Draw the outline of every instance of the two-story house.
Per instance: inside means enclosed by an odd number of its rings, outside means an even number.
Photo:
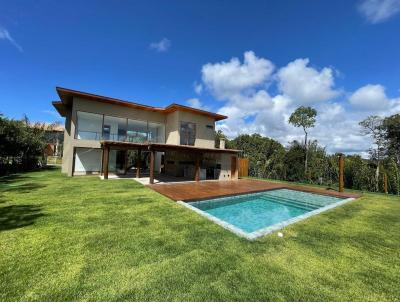
[[[215,148],[215,123],[228,117],[218,114],[176,104],[172,104],[164,108],[154,107],[98,95],[57,87],[57,92],[61,100],[52,103],[61,116],[65,117],[65,130],[64,137],[62,171],[70,176],[92,174],[101,174],[106,180],[110,174],[132,174],[139,178],[148,174],[150,184],[158,177],[169,176],[175,179],[194,180],[216,179],[221,180],[233,180],[238,178],[238,150],[225,149],[222,143],[219,148]]]

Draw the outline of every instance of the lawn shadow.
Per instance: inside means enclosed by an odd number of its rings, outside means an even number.
[[[28,182],[30,183],[24,183],[15,185],[5,184],[0,184],[0,191],[5,192],[25,193],[30,193],[34,190],[46,187],[46,185],[36,183],[32,182]]]
[[[21,174],[16,173],[18,174],[13,174],[5,176],[1,176],[0,179],[0,184],[7,184],[18,181],[23,181],[31,178],[25,175]]]
[[[0,232],[2,231],[14,229],[23,227],[28,226],[34,224],[36,220],[45,215],[41,211],[41,207],[36,205],[10,205],[12,206],[0,207]]]

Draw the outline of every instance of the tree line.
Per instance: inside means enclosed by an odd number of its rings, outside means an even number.
[[[46,131],[53,126],[42,123],[30,123],[29,119],[26,116],[20,120],[10,119],[0,114],[0,175],[5,175],[22,171],[26,171],[38,168],[44,166],[44,149],[46,146]]]
[[[226,147],[243,150],[243,156],[249,158],[249,175],[253,177],[326,185],[333,188],[338,187],[338,161],[339,153],[329,154],[324,147],[319,144],[317,140],[309,139],[309,129],[315,126],[317,111],[309,107],[300,107],[289,117],[289,123],[304,130],[304,141],[292,141],[286,147],[276,140],[256,134],[243,134],[229,140],[221,131],[217,132],[216,138],[217,142],[223,137],[226,141]],[[359,155],[345,155],[345,188],[376,192],[384,192],[384,178],[387,177],[388,193],[400,195],[400,113],[388,117],[370,116],[359,123],[361,133],[372,138],[373,144],[368,151],[370,157],[364,158]]]

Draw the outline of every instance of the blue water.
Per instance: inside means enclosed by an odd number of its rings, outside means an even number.
[[[335,203],[342,199],[333,197],[298,191],[285,189],[280,189],[265,192],[214,199],[198,202],[189,203],[193,206],[238,228],[250,233],[264,228],[290,219],[304,214],[330,204]]]

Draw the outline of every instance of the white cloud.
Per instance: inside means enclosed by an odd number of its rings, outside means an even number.
[[[203,85],[200,83],[194,82],[194,85],[193,83],[195,93],[199,95],[202,93],[203,89]]]
[[[202,67],[202,79],[206,87],[219,99],[227,99],[238,93],[244,92],[244,90],[253,88],[265,82],[273,72],[274,68],[273,64],[269,61],[265,59],[256,57],[253,51],[244,52],[244,60],[243,65],[238,58],[233,58],[228,62],[215,63],[215,64],[208,63]]]
[[[197,98],[192,98],[190,99],[189,99],[185,102],[189,105],[188,106],[199,109],[208,111],[209,109],[208,107],[203,105],[201,101]]]
[[[18,51],[23,52],[23,48],[14,40],[7,29],[0,27],[0,40],[6,40],[12,44]]]
[[[388,99],[385,94],[382,103],[389,102],[386,108],[374,106],[360,109],[343,96],[334,86],[336,73],[333,68],[326,67],[318,70],[309,66],[309,59],[296,59],[273,74],[273,65],[269,60],[258,57],[252,52],[246,52],[244,63],[235,58],[227,62],[208,63],[202,67],[202,86],[209,91],[213,97],[222,101],[222,105],[218,112],[229,117],[218,123],[217,127],[230,137],[245,133],[251,134],[256,133],[276,139],[285,145],[295,139],[302,141],[305,135],[302,130],[294,127],[288,123],[289,116],[298,106],[309,104],[317,109],[318,113],[316,126],[310,130],[311,139],[317,139],[329,152],[362,153],[370,147],[370,140],[362,135],[358,123],[371,114],[380,114],[389,115],[400,111],[400,99]],[[278,89],[275,95],[270,95],[269,90],[276,91],[274,84]],[[358,95],[357,91],[352,95]]]
[[[389,100],[386,95],[385,88],[381,85],[375,85],[369,84],[360,88],[353,93],[349,98],[349,102],[355,107],[365,110],[374,110],[385,109],[389,104]]]
[[[297,102],[303,104],[310,104],[331,99],[339,94],[339,92],[333,89],[334,85],[334,79],[333,70],[330,68],[324,68],[320,71],[308,66],[309,62],[309,59],[297,59],[279,70],[277,74],[278,80],[278,86],[281,92]]]
[[[169,39],[165,38],[164,38],[159,41],[160,42],[155,42],[151,43],[149,47],[154,50],[158,52],[167,52],[171,46],[171,42]]]
[[[359,12],[366,18],[368,22],[374,24],[386,21],[387,20],[400,12],[400,0],[362,0],[358,7]]]

